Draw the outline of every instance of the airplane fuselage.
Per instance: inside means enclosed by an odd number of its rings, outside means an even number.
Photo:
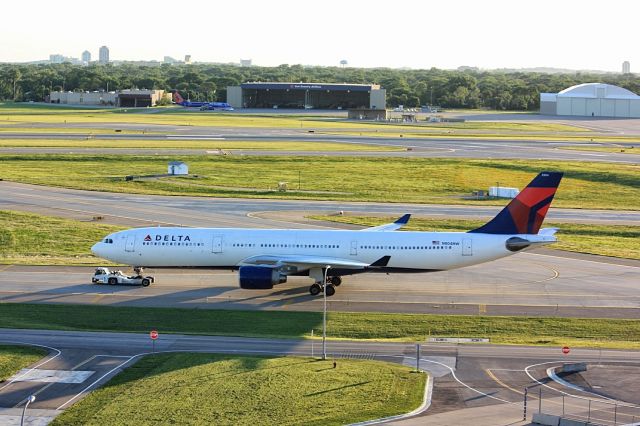
[[[384,256],[391,256],[383,271],[431,271],[452,269],[490,261],[513,254],[506,246],[506,241],[515,235],[476,234],[453,232],[368,232],[345,230],[279,230],[212,228],[142,228],[118,232],[98,243],[91,249],[99,256],[113,261],[130,265],[150,267],[235,267],[241,265],[244,259],[259,255],[274,256],[300,255],[352,260],[370,264]],[[537,235],[518,235],[532,240],[539,240],[544,237]],[[550,237],[549,242],[553,242],[556,238]]]

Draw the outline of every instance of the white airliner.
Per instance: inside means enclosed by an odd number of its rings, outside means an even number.
[[[92,247],[92,253],[105,259],[138,267],[201,267],[239,269],[239,285],[245,289],[271,289],[274,285],[285,282],[288,276],[308,276],[316,282],[308,289],[313,296],[326,289],[327,295],[333,295],[343,276],[366,272],[426,272],[446,270],[492,261],[531,247],[556,242],[555,229],[540,229],[563,174],[559,172],[542,172],[491,221],[479,228],[468,232],[395,232],[408,222],[410,215],[405,215],[393,223],[361,230],[318,230],[160,227],[156,228],[139,228],[113,233]]]

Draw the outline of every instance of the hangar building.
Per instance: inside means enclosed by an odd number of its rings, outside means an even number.
[[[129,90],[123,90],[112,92],[51,92],[49,96],[49,103],[55,103],[77,105],[93,105],[129,107],[141,107],[154,106],[164,97],[172,97],[171,93],[160,90],[131,89]]]
[[[298,109],[350,109],[355,108],[386,109],[386,90],[375,84],[306,83],[258,82],[248,82],[240,85],[227,87],[227,101],[233,108],[275,108]]]
[[[640,118],[640,97],[629,90],[613,85],[598,83],[587,83],[570,87],[558,93],[540,93],[540,113],[546,115],[576,116]]]

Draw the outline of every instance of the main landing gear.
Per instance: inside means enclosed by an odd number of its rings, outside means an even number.
[[[336,291],[335,287],[339,286],[343,282],[339,276],[334,276],[332,277],[328,277],[326,285],[326,295],[329,297],[334,295]],[[324,292],[324,290],[322,282],[317,282],[310,286],[309,291],[311,295],[315,296],[320,294]]]

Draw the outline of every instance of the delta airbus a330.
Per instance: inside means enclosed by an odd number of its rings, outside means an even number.
[[[394,232],[407,223],[410,215],[405,215],[393,223],[361,230],[317,230],[159,227],[134,229],[113,233],[93,246],[92,250],[97,256],[116,262],[139,267],[193,267],[228,268],[239,271],[239,285],[245,289],[271,289],[274,285],[286,282],[288,276],[308,276],[315,281],[309,290],[313,296],[325,290],[327,295],[333,295],[343,276],[367,272],[427,272],[447,270],[492,261],[532,247],[556,242],[555,229],[540,229],[562,177],[560,172],[542,172],[495,217],[483,226],[468,232]]]

